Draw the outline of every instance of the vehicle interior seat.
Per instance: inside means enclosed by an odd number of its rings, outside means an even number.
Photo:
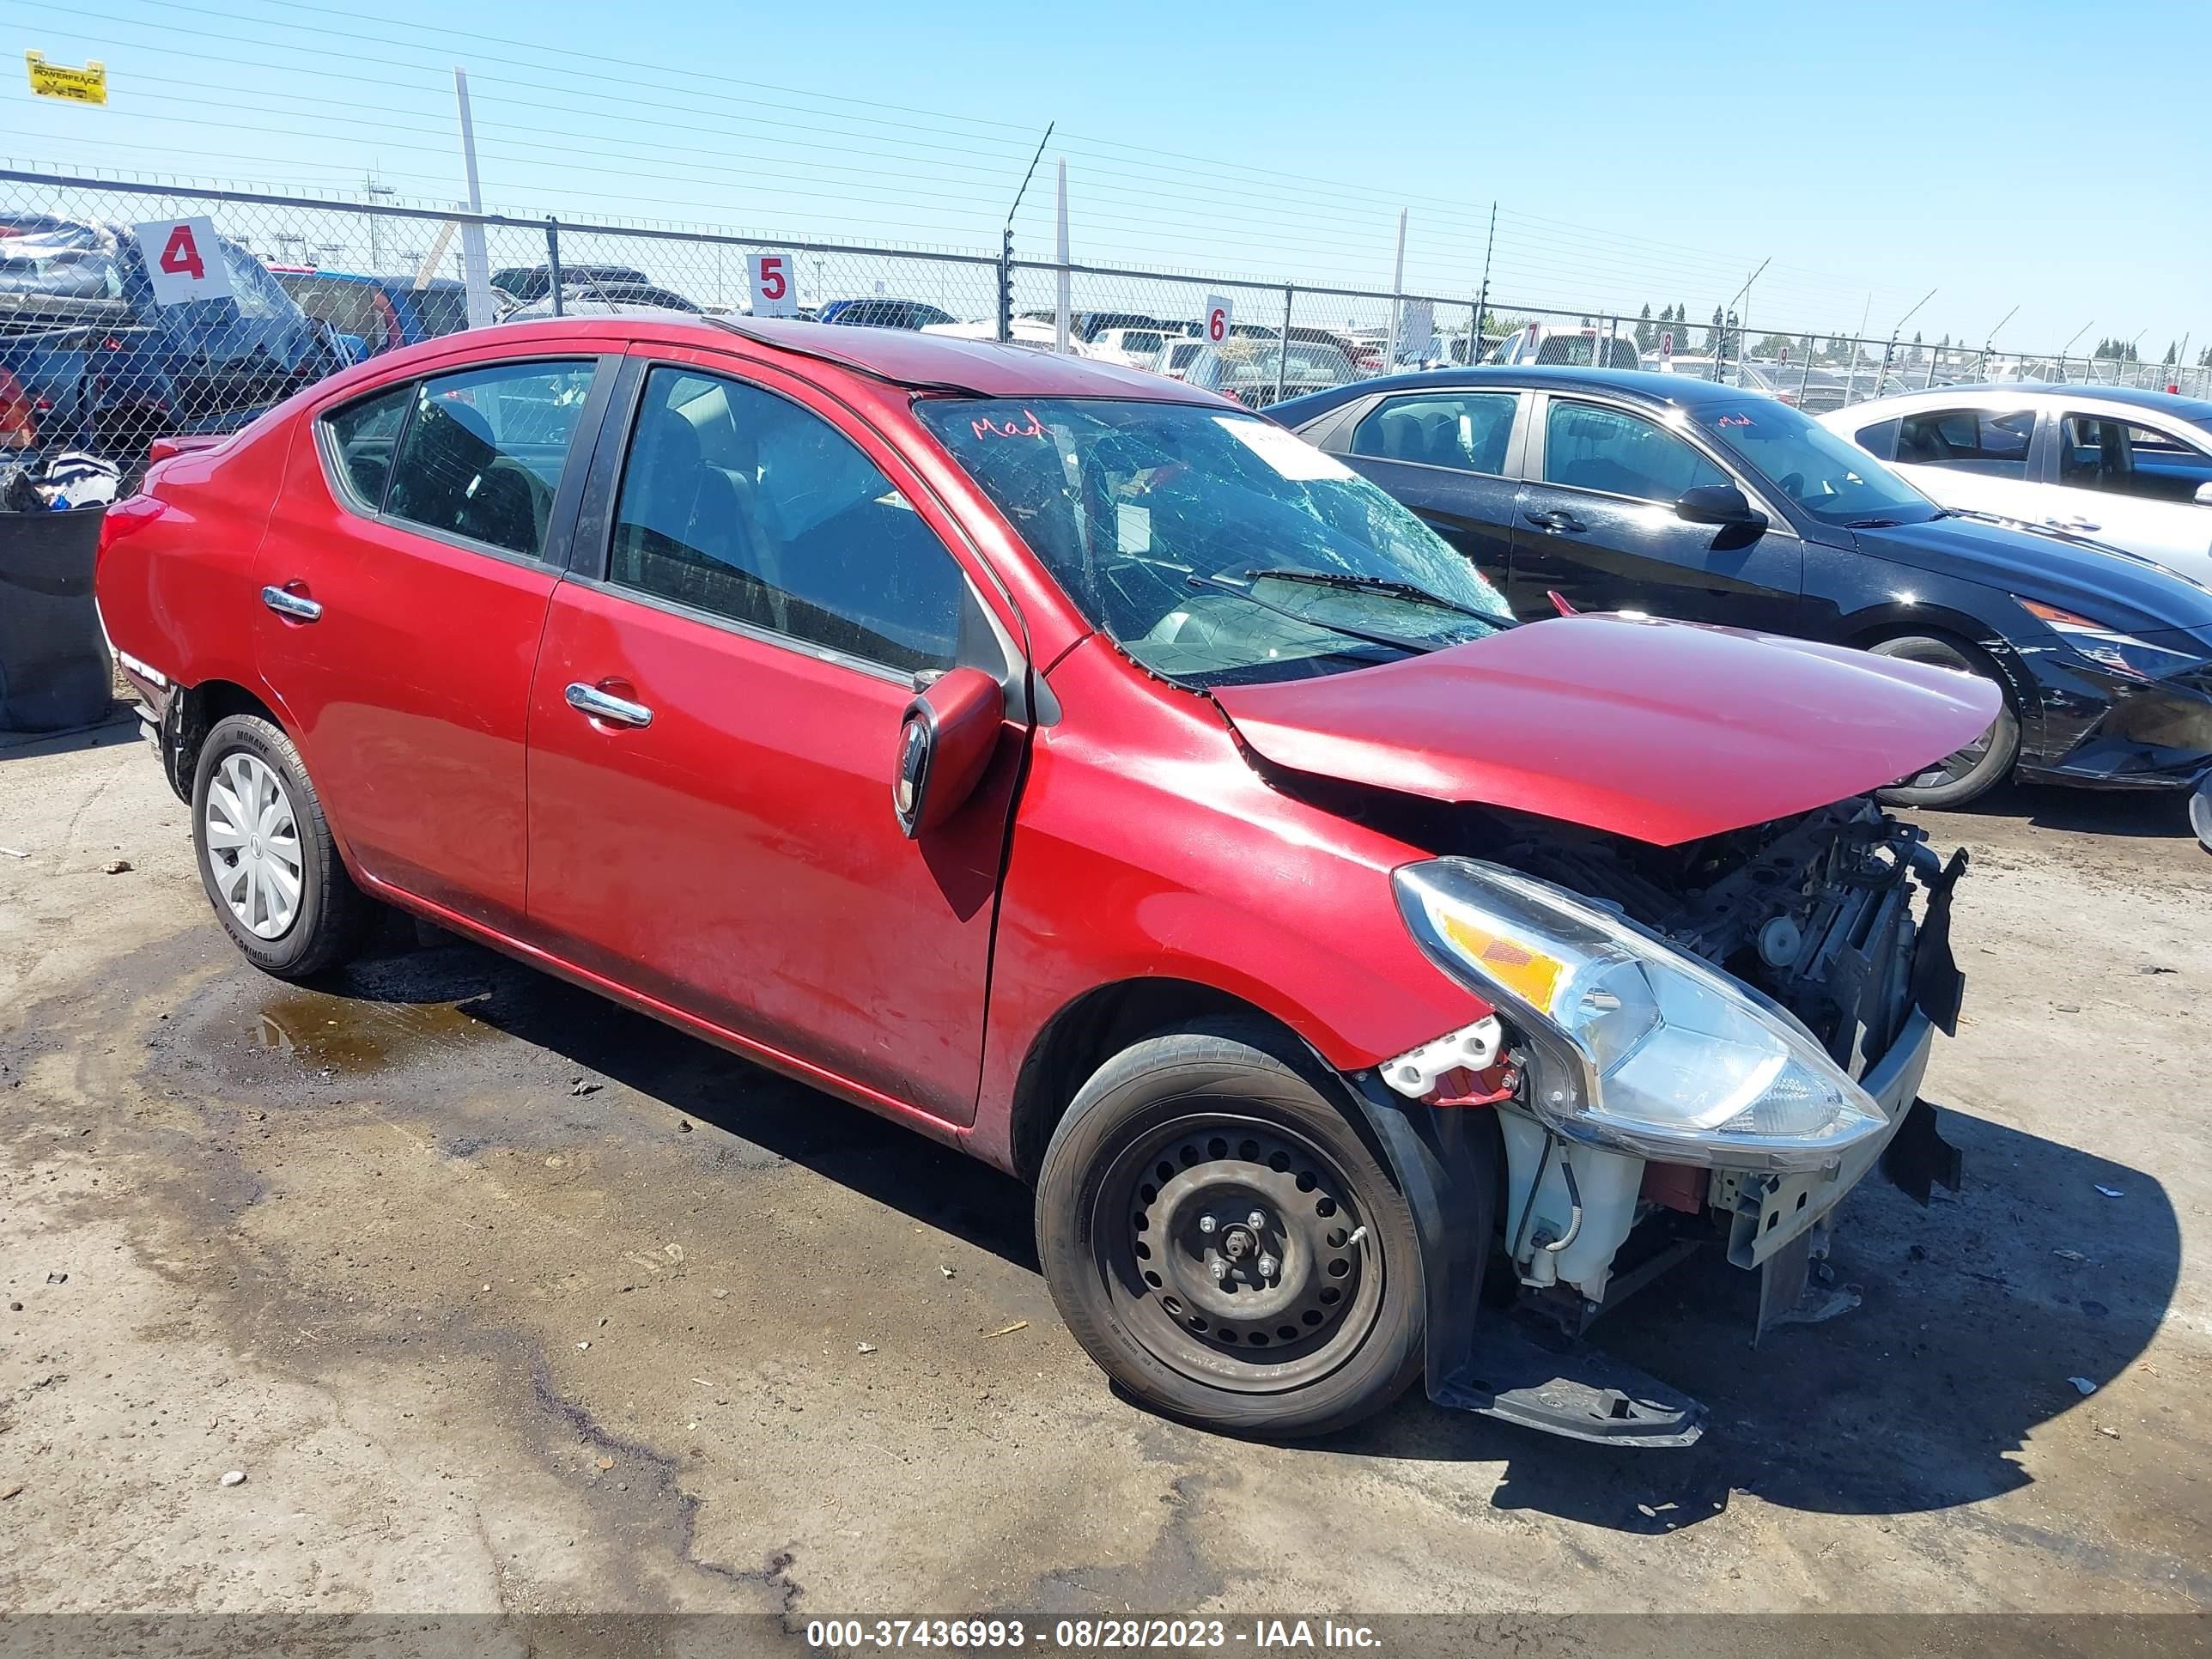
[[[641,463],[623,488],[612,559],[615,579],[723,616],[766,627],[781,627],[781,587],[758,556],[758,538],[736,476],[704,460],[701,433],[688,411],[660,404],[642,417],[633,447]]]

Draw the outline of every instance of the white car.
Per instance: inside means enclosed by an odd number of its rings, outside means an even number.
[[[2212,586],[2212,404],[2139,389],[2011,382],[1939,388],[1861,403],[1820,416],[1822,423],[1893,466],[1938,504],[2083,537],[2130,552]]]
[[[1587,325],[1578,327],[1531,322],[1504,338],[1485,360],[1490,363],[1515,366],[1540,365],[1586,368],[1593,366],[1635,371],[1644,368],[1632,320],[1607,329]]]
[[[1180,337],[1165,329],[1156,327],[1117,327],[1103,330],[1091,340],[1087,352],[1092,358],[1133,368],[1150,369],[1155,366],[1168,339]]]

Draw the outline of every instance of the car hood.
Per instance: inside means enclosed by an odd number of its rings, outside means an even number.
[[[1519,810],[1667,846],[1811,809],[1888,784],[1974,739],[1997,714],[1997,688],[1975,677],[1838,647],[1729,629],[1609,615],[1578,615],[1525,624],[1478,641],[1364,670],[1303,680],[1215,689],[1213,696],[1251,750],[1275,766],[1429,798]]]
[[[2212,628],[2212,590],[2179,574],[2118,549],[1954,514],[1928,522],[1850,532],[1861,552],[1934,574],[1960,576],[2017,596],[2054,605],[2131,631]]]

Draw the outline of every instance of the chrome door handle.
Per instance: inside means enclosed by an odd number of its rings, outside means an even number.
[[[319,602],[273,585],[263,586],[260,599],[267,608],[278,614],[301,622],[314,622],[324,614],[324,606]]]
[[[1530,524],[1554,533],[1582,532],[1586,526],[1571,514],[1561,509],[1525,513],[1524,517]]]
[[[653,717],[653,710],[644,705],[617,697],[585,683],[573,683],[565,687],[565,698],[569,706],[593,719],[635,728],[649,726]]]

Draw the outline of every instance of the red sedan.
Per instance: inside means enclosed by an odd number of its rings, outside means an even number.
[[[804,323],[599,318],[451,336],[339,374],[222,443],[173,452],[108,516],[97,582],[104,620],[191,818],[213,913],[252,963],[289,979],[341,963],[376,902],[400,906],[987,1158],[1033,1182],[1041,1260],[1071,1329],[1133,1395],[1187,1421],[1282,1435],[1326,1431],[1377,1408],[1424,1370],[1436,1398],[1587,1438],[1682,1444],[1698,1433],[1697,1405],[1572,1344],[1530,1342],[1522,1321],[1583,1322],[1655,1235],[1716,1237],[1786,1306],[1847,1189],[1877,1160],[1909,1186],[1956,1176],[1916,1091],[1932,1034],[1957,1008],[1944,923],[1956,873],[1864,793],[1972,739],[1993,716],[1981,681],[1836,648],[1620,616],[1516,623],[1479,574],[1405,510],[1323,453],[1224,400],[1152,376],[1012,348]],[[1475,1316],[1486,1277],[1517,1314]]]

